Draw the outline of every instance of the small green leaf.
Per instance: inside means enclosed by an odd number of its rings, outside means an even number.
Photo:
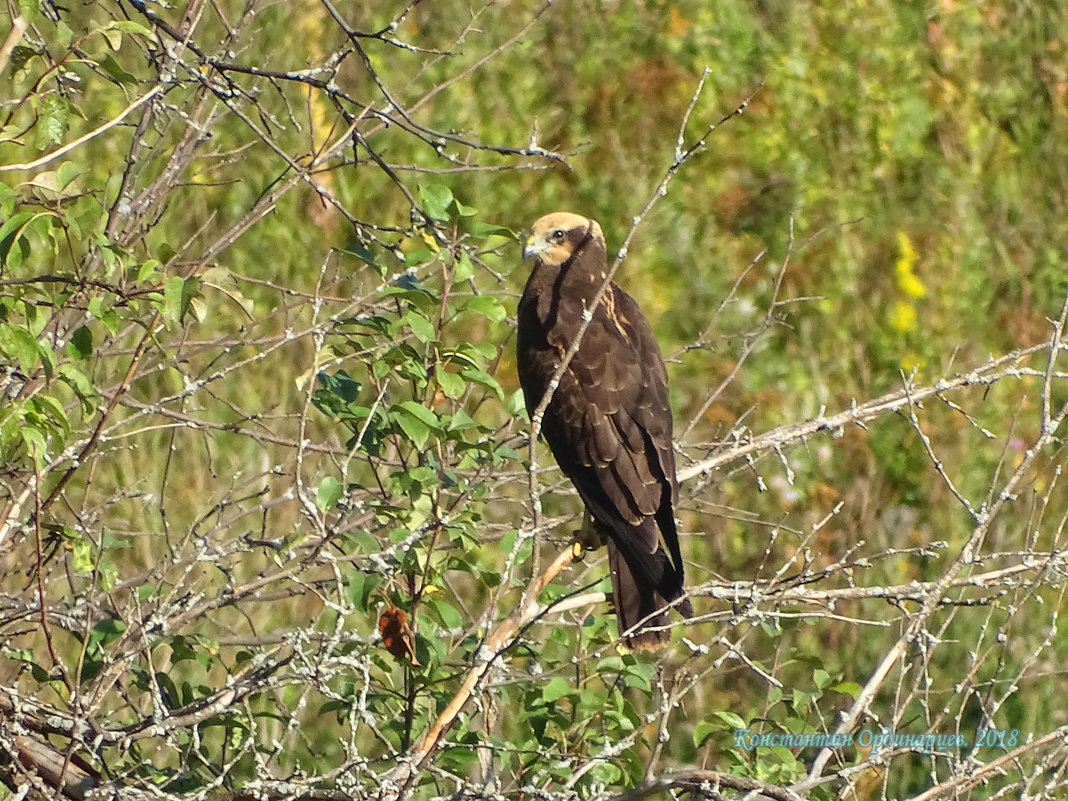
[[[856,699],[859,695],[862,689],[858,683],[850,681],[839,683],[830,688],[832,691],[847,694]]]
[[[165,282],[164,289],[162,315],[168,326],[174,326],[179,323],[181,316],[183,295],[185,282],[181,276],[173,276]]]
[[[42,150],[52,144],[61,142],[67,132],[70,115],[70,107],[67,101],[61,96],[57,94],[51,94],[46,96],[40,105],[38,112],[38,124],[36,128],[36,145]]]
[[[403,401],[396,406],[402,408],[408,413],[422,421],[427,426],[433,428],[437,428],[441,422],[438,417],[432,410],[413,401]]]
[[[722,730],[722,727],[709,721],[701,721],[696,724],[693,733],[693,742],[695,747],[701,748],[710,737]]]
[[[553,703],[571,692],[571,687],[568,681],[562,677],[558,676],[550,680],[542,690],[542,699],[548,703]]]
[[[508,398],[506,404],[506,409],[511,416],[526,416],[526,411],[525,398],[521,389],[516,389]]]
[[[447,426],[448,432],[460,432],[474,428],[481,428],[481,426],[462,409],[457,409],[452,415]]]
[[[139,79],[124,69],[114,58],[111,54],[107,54],[99,63],[103,70],[117,82],[121,84],[137,84]],[[121,37],[121,33],[116,35]]]
[[[161,263],[155,259],[149,259],[142,264],[138,269],[137,280],[137,284],[143,284],[151,277],[155,279],[155,275]],[[154,279],[153,283],[157,282]]]
[[[451,399],[459,399],[466,390],[467,384],[459,375],[447,371],[440,366],[435,373],[435,377],[444,395]]]
[[[59,20],[55,26],[56,45],[58,49],[64,51],[68,49],[73,39],[73,32],[63,20]]]
[[[23,69],[33,57],[41,54],[37,49],[23,45],[16,45],[11,52],[11,56],[10,60],[13,71],[17,73]]]
[[[436,612],[442,623],[446,628],[453,629],[462,629],[464,622],[463,618],[459,612],[451,605],[439,599],[431,597],[426,599],[426,604]]]
[[[134,21],[128,20],[118,20],[110,23],[108,27],[122,32],[135,34],[143,36],[155,42],[156,37],[152,30]]]
[[[39,466],[43,465],[48,453],[47,442],[43,433],[36,428],[29,426],[21,426],[18,430],[18,434],[22,440],[28,452],[33,458],[36,464]]]
[[[92,354],[93,346],[93,338],[91,330],[88,326],[82,325],[73,333],[67,347],[67,353],[71,358],[82,360],[89,358]]]
[[[72,566],[76,572],[83,574],[91,573],[94,566],[92,550],[90,545],[85,539],[77,539],[72,543],[71,558],[71,562]]]
[[[434,341],[436,338],[436,332],[434,324],[425,317],[419,314],[414,311],[410,311],[402,317],[399,321],[401,325],[407,325],[410,329],[413,335],[422,342]]]
[[[37,340],[29,330],[19,327],[9,328],[11,343],[14,347],[14,355],[19,363],[20,368],[23,373],[29,375],[33,373],[39,361],[39,352]]]
[[[728,725],[731,729],[746,729],[746,724],[745,722],[740,716],[735,713],[727,711],[716,711],[714,714]]]
[[[472,311],[494,322],[498,322],[504,319],[507,315],[507,311],[497,298],[487,295],[479,295],[468,298],[463,307],[463,311]]]
[[[510,238],[514,238],[514,234],[511,230],[499,225],[479,221],[475,221],[471,226],[471,233],[478,238],[484,238],[495,234],[499,234]]]
[[[422,421],[403,410],[398,410],[393,414],[397,424],[406,437],[418,448],[422,448],[429,437],[430,430]]]
[[[12,246],[22,239],[21,228],[35,216],[33,212],[23,211],[8,218],[0,227],[0,261],[7,262],[11,254]]]
[[[471,278],[474,272],[474,265],[466,251],[462,251],[453,266],[454,270],[453,279],[456,283],[466,281]]]
[[[453,193],[448,187],[442,184],[432,184],[419,190],[423,209],[431,219],[443,221],[449,219],[448,208],[453,200]]]
[[[32,22],[37,20],[41,14],[40,3],[36,0],[19,0],[20,15],[28,21]]]
[[[355,256],[362,261],[376,270],[381,273],[381,269],[377,263],[373,252],[369,247],[358,239],[353,237],[341,248],[342,252],[348,253]]]
[[[57,366],[57,374],[59,378],[70,386],[78,397],[81,403],[83,415],[91,415],[95,409],[95,403],[98,396],[96,390],[86,375],[71,364],[67,363]]]
[[[199,279],[194,276],[184,281],[182,289],[180,313],[179,320],[183,318],[190,309],[192,303],[199,293],[201,283]]]
[[[503,390],[495,379],[484,370],[468,367],[460,370],[460,375],[467,380],[486,387],[494,392],[500,400],[504,400],[504,395]]]
[[[105,557],[100,559],[98,566],[98,573],[100,580],[101,589],[105,591],[110,591],[114,589],[118,582],[119,573],[117,564],[112,560]]]
[[[41,413],[55,430],[59,430],[63,433],[69,433],[70,425],[63,405],[54,397],[44,394],[39,394],[33,398],[33,407]]]
[[[316,504],[319,509],[324,512],[336,506],[342,495],[343,488],[341,483],[335,476],[326,476],[320,483],[317,489],[316,496]]]
[[[62,190],[83,172],[83,168],[73,162],[68,161],[61,164],[56,172],[57,187]]]
[[[817,687],[821,689],[825,687],[830,682],[830,677],[827,671],[820,668],[814,669],[813,676],[814,682]]]
[[[358,610],[366,612],[369,608],[369,603],[373,590],[378,586],[379,578],[376,574],[368,573],[358,570],[353,570],[348,576],[345,583],[345,594],[348,599]]]

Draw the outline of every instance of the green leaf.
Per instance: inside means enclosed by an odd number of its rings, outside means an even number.
[[[858,683],[850,681],[839,683],[830,688],[833,691],[847,694],[856,699],[863,688]]]
[[[4,326],[5,331],[0,329],[0,343],[7,339],[6,347],[10,348],[19,365],[22,372],[27,375],[32,374],[38,364],[39,358],[38,343],[33,334],[25,328]]]
[[[376,260],[373,252],[369,247],[354,236],[341,249],[341,251],[355,256],[381,274],[382,270]]]
[[[432,219],[442,221],[449,220],[447,209],[453,200],[452,190],[442,184],[432,184],[420,189],[420,194],[423,210]]]
[[[40,16],[41,12],[39,0],[19,0],[20,15],[30,22],[36,21]]]
[[[173,276],[165,281],[164,288],[162,313],[165,323],[170,327],[175,326],[180,322],[184,286],[185,282],[181,276]]]
[[[13,72],[18,73],[23,70],[32,58],[33,58],[41,53],[37,49],[23,45],[17,45],[12,49],[10,61]]]
[[[317,489],[316,496],[316,504],[319,509],[324,512],[336,506],[342,495],[343,487],[340,481],[335,476],[326,476],[320,483]]]
[[[466,251],[462,251],[454,263],[453,268],[454,269],[453,278],[454,282],[461,282],[466,281],[471,278],[474,272],[474,266],[472,260]]]
[[[77,539],[72,543],[71,556],[71,563],[76,572],[83,574],[92,573],[94,565],[93,553],[89,542],[83,539]]]
[[[821,689],[825,687],[830,682],[830,677],[827,671],[820,668],[814,669],[813,676],[814,682],[817,687]]]
[[[36,143],[38,148],[42,149],[62,141],[68,129],[70,114],[70,106],[64,98],[57,94],[51,94],[46,96],[40,105],[38,112],[38,123],[36,127]]]
[[[63,20],[59,20],[56,24],[55,28],[56,44],[58,49],[64,51],[68,49],[73,39],[73,31]]]
[[[122,32],[135,34],[143,36],[153,41],[156,39],[154,32],[150,29],[134,21],[128,20],[118,20],[110,23],[108,27]]]
[[[61,163],[56,172],[57,187],[62,190],[67,186],[84,171],[82,167],[70,161]]]
[[[641,689],[645,692],[651,692],[651,678],[655,669],[652,664],[644,662],[635,662],[626,666],[624,673],[624,680],[625,686]]]
[[[468,381],[484,386],[493,391],[499,399],[504,400],[504,391],[493,377],[483,370],[470,367],[460,370],[460,375]]]
[[[42,393],[33,398],[33,406],[48,420],[48,424],[65,434],[70,432],[70,425],[63,406],[56,398]]]
[[[21,426],[18,430],[18,434],[22,440],[28,452],[33,458],[38,467],[43,464],[48,452],[47,442],[43,433],[36,428],[29,426]]]
[[[478,238],[483,238],[495,234],[499,234],[511,238],[515,238],[514,233],[509,229],[499,225],[478,221],[474,221],[471,226],[471,231],[472,235]]]
[[[163,306],[161,311],[165,322],[170,327],[179,325],[190,308],[190,304],[199,291],[200,281],[195,277],[187,279],[177,276],[172,276],[164,284]]]
[[[12,245],[17,241],[21,240],[21,229],[28,222],[34,218],[34,212],[22,211],[8,218],[0,228],[0,262],[8,262]]]
[[[463,378],[456,374],[447,371],[443,367],[439,366],[435,373],[435,377],[444,395],[451,399],[458,399],[462,396],[466,389],[467,385]]]
[[[472,418],[462,409],[457,409],[450,417],[446,430],[450,432],[460,432],[474,428],[482,428],[479,423]]]
[[[103,648],[120,637],[125,630],[125,625],[120,619],[108,617],[95,624],[89,633],[82,673],[79,678],[80,681],[88,680],[98,675],[103,666],[102,654]]]
[[[467,299],[463,306],[463,311],[472,311],[494,322],[498,322],[504,319],[507,315],[507,311],[497,298],[487,295],[476,295]]]
[[[437,598],[431,597],[426,599],[425,604],[436,612],[442,623],[447,629],[462,629],[464,625],[464,619],[456,608],[449,604]]]
[[[98,572],[101,588],[105,591],[110,591],[114,589],[118,582],[119,573],[117,564],[112,560],[106,557],[100,559],[98,566]]]
[[[436,427],[437,420],[435,416],[433,423],[427,423],[424,416],[421,412],[417,413],[412,409],[416,408],[429,413],[433,418],[433,413],[413,402],[406,401],[392,409],[392,417],[406,437],[418,448],[422,448],[429,437],[431,429]]]
[[[93,413],[98,395],[92,384],[86,375],[69,363],[58,365],[57,374],[59,378],[70,386],[78,397],[82,406],[82,411],[85,416]]]
[[[364,572],[359,570],[354,570],[349,573],[345,583],[345,593],[348,600],[359,610],[365,612],[369,610],[371,594],[380,582],[377,574]]]
[[[401,318],[399,322],[402,325],[407,325],[410,329],[413,335],[422,342],[430,342],[436,339],[436,332],[434,324],[425,317],[419,314],[414,311],[410,311]]]
[[[192,277],[184,281],[182,289],[180,313],[179,320],[189,311],[193,301],[199,294],[201,282],[197,277]]]
[[[111,54],[107,54],[99,63],[103,70],[117,82],[121,84],[133,85],[139,82],[136,77],[124,69],[114,58]]]
[[[694,746],[700,749],[710,737],[723,729],[720,725],[707,721],[702,720],[696,724],[692,735]]]
[[[551,679],[542,690],[542,699],[547,703],[552,703],[571,693],[571,687],[568,681],[562,677],[558,676]]]
[[[714,714],[728,725],[731,729],[744,729],[747,727],[745,722],[740,716],[735,713],[727,711],[716,711]]]
[[[525,398],[521,389],[517,389],[509,396],[506,402],[506,409],[511,416],[526,416],[526,411]]]
[[[148,259],[138,268],[137,281],[138,284],[144,284],[150,278],[154,278],[153,283],[156,283],[156,274],[160,265],[159,259]]]
[[[440,420],[436,414],[432,410],[413,401],[403,401],[394,408],[400,408],[422,421],[427,426],[435,429],[439,427]]]
[[[53,376],[57,359],[53,350],[47,341],[39,341],[37,347],[38,354],[42,370],[47,380],[51,380]]]
[[[73,333],[67,347],[67,353],[71,358],[82,360],[89,358],[92,354],[93,346],[93,338],[91,329],[88,326],[82,325]]]

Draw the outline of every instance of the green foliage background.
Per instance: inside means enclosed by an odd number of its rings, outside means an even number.
[[[683,469],[761,433],[975,369],[989,357],[1047,343],[1068,287],[1068,13],[1059,3],[869,2],[693,2],[416,3],[317,3],[7,5],[8,19],[29,21],[0,78],[0,292],[2,572],[2,698],[22,697],[111,739],[44,731],[56,748],[79,750],[113,783],[190,796],[275,780],[299,786],[368,796],[448,705],[491,631],[578,524],[579,502],[556,470],[539,470],[533,494],[511,346],[513,307],[526,275],[515,241],[540,214],[564,208],[598,218],[615,248],[675,159],[680,132],[689,144],[730,113],[638,227],[618,279],[649,315],[667,356]],[[701,620],[664,655],[622,653],[603,609],[554,614],[522,631],[424,772],[398,791],[428,797],[454,792],[605,797],[674,769],[711,769],[785,786],[806,776],[816,750],[737,749],[730,731],[832,731],[923,599],[854,598],[829,610],[795,601],[731,603],[725,585],[799,575],[819,588],[896,587],[939,580],[1019,464],[1024,488],[979,542],[974,571],[1005,568],[1063,549],[1062,451],[1041,413],[1068,400],[1062,379],[1039,354],[951,396],[734,461],[687,484],[680,513]],[[963,591],[928,626],[939,647],[919,648],[877,699],[869,724],[913,731],[1055,732],[1068,724],[1059,694],[1068,642],[1056,629],[1065,576],[1062,566],[977,599]],[[835,757],[838,784],[806,790],[813,797],[912,797],[953,778],[970,754],[894,756],[892,770],[849,748]],[[389,653],[377,632],[381,613],[395,607],[409,615],[410,652]],[[605,574],[593,557],[552,583],[541,601],[567,597]],[[974,795],[1045,781],[1021,766]],[[178,720],[217,701],[230,681],[239,698],[187,726]],[[534,497],[541,506],[536,556],[531,539]],[[97,130],[153,90],[118,126]],[[179,50],[166,28],[190,34]]]

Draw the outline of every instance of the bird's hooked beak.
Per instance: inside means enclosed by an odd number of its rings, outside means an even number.
[[[537,241],[535,236],[531,235],[527,239],[522,252],[522,256],[524,261],[532,259],[540,253],[542,249]]]

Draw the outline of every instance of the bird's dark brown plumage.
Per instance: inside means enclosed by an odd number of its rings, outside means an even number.
[[[661,354],[647,320],[633,298],[611,282],[597,307],[577,349],[545,411],[541,431],[563,472],[570,478],[600,529],[607,535],[614,601],[621,631],[631,646],[648,647],[666,640],[666,606],[672,602],[688,618],[693,612],[683,588],[683,568],[673,509],[678,497],[666,372]],[[547,392],[552,379],[581,326],[584,314],[608,273],[605,240],[597,222],[571,213],[554,213],[538,219],[523,254],[535,262],[518,307],[517,367],[528,411],[533,415]]]

